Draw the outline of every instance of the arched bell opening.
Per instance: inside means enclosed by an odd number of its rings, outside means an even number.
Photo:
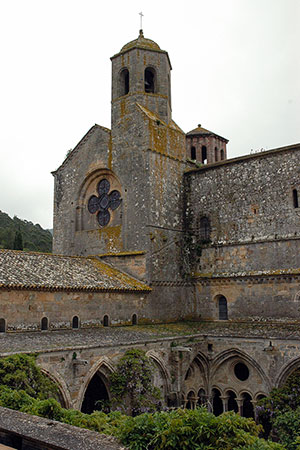
[[[121,71],[120,76],[119,84],[120,82],[119,91],[120,96],[128,95],[130,87],[129,78],[129,72],[127,68],[125,68]]]
[[[144,85],[145,93],[156,93],[156,71],[152,67],[148,67],[145,69],[144,78]]]
[[[99,410],[97,411],[109,412],[109,395],[108,390],[106,385],[107,383],[102,375],[98,371],[92,378],[87,387],[81,409],[82,413],[90,414],[94,411]]]

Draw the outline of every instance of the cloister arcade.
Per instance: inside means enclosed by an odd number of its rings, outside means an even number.
[[[227,411],[233,411],[245,417],[255,417],[255,407],[258,401],[267,395],[273,387],[278,387],[285,383],[289,376],[300,367],[300,358],[296,358],[282,366],[280,373],[271,380],[257,362],[247,354],[237,349],[229,349],[218,354],[213,358],[198,352],[189,356],[186,364],[182,364],[181,375],[178,371],[178,378],[174,379],[174,371],[171,364],[166,363],[172,355],[164,353],[165,359],[157,350],[150,350],[146,353],[153,364],[153,384],[161,390],[162,396],[161,403],[163,405],[193,409],[199,406],[205,406],[211,412],[217,415]],[[110,375],[115,369],[115,365],[109,357],[104,356],[95,361],[91,368],[83,367],[77,393],[70,392],[70,387],[56,369],[41,366],[42,371],[57,384],[59,391],[59,401],[65,408],[74,408],[90,414],[94,409],[102,409],[108,413],[109,408],[108,403],[111,398],[110,389]],[[178,392],[174,390],[175,385],[179,387]]]

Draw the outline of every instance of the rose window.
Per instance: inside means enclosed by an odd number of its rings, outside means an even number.
[[[106,179],[102,179],[97,186],[97,190],[99,197],[93,195],[89,198],[88,205],[88,211],[92,214],[97,214],[97,218],[99,225],[103,227],[107,225],[110,221],[111,215],[109,209],[113,211],[119,207],[122,201],[120,191],[114,190],[109,193],[110,189],[110,182]]]

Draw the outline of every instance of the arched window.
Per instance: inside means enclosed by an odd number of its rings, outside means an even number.
[[[227,301],[226,299],[223,295],[219,297],[218,302],[219,316],[219,320],[228,320],[228,316]]]
[[[210,222],[208,217],[204,216],[200,218],[199,227],[199,236],[202,241],[209,241],[210,239]]]
[[[204,164],[208,163],[207,162],[207,150],[206,146],[203,145],[202,147],[202,151],[201,162]]]
[[[191,159],[194,160],[196,159],[196,149],[193,145],[191,148]]]
[[[225,150],[221,149],[220,154],[220,159],[223,160],[224,160],[224,154],[225,156],[224,152],[224,151]]]
[[[218,149],[219,148],[215,147],[215,162],[219,161],[218,160]]]
[[[132,316],[132,325],[137,325],[137,316],[138,315],[134,314]]]
[[[120,96],[127,95],[129,92],[129,72],[126,68],[122,70],[120,74]]]
[[[243,400],[242,409],[242,416],[248,418],[254,418],[254,410],[252,402],[252,399],[250,395],[251,394],[245,393],[243,394],[242,395]]]
[[[191,391],[188,393],[186,407],[188,409],[194,409],[195,407],[195,395],[193,391]]]
[[[205,391],[202,387],[198,392],[198,404],[199,406],[207,404],[206,403],[206,398]]]
[[[238,405],[236,401],[236,397],[237,397],[235,393],[231,390],[227,392],[228,400],[228,411],[235,411],[233,412],[238,413]]]
[[[103,325],[104,327],[108,327],[109,325],[109,319],[108,315],[104,315],[103,320]]]
[[[48,319],[47,317],[43,317],[41,321],[41,330],[46,331],[44,330],[48,330]]]
[[[217,416],[223,413],[223,404],[221,398],[221,394],[219,390],[217,389],[213,389],[212,392],[212,398],[213,414]]]
[[[6,325],[5,320],[4,318],[0,318],[0,332],[5,332],[6,330]]]
[[[298,194],[297,189],[293,189],[293,202],[294,208],[298,208],[299,206],[298,198]]]
[[[72,328],[74,329],[78,329],[79,327],[79,320],[78,316],[74,316],[72,320]]]
[[[156,89],[156,74],[154,69],[149,67],[145,69],[144,78],[144,88],[146,93],[155,93]]]

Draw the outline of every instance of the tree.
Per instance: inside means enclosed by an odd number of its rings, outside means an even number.
[[[23,250],[23,243],[22,234],[19,227],[19,229],[16,231],[15,235],[13,247],[14,250]]]
[[[153,411],[159,408],[160,404],[159,400],[161,396],[160,390],[152,385],[153,368],[152,364],[143,351],[138,349],[129,349],[120,360],[117,366],[117,370],[112,374],[110,379],[111,383],[111,392],[114,397],[112,406],[123,409],[126,413],[134,416],[143,412],[149,411]]]
[[[36,364],[36,359],[34,355],[19,354],[8,356],[9,357],[0,358],[0,386],[9,388],[20,391],[22,390],[31,397],[41,399],[46,399],[50,397],[58,398],[58,389],[54,383],[45,375],[41,371],[41,370]]]
[[[283,444],[287,450],[300,450],[300,369],[298,369],[289,376],[286,382],[282,387],[274,389],[270,392],[269,396],[259,401],[257,408],[257,414],[259,422],[264,426],[266,432],[265,435],[271,435],[273,439],[277,440]]]

